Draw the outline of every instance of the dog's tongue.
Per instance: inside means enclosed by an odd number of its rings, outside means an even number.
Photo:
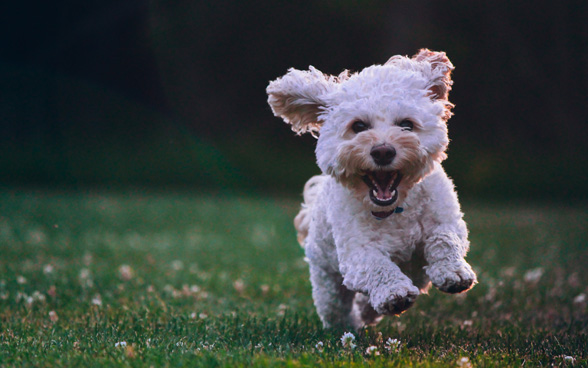
[[[379,199],[386,200],[391,199],[393,195],[390,189],[391,186],[395,177],[391,172],[377,171],[378,172],[373,172],[372,177],[374,184],[376,184],[377,198]]]

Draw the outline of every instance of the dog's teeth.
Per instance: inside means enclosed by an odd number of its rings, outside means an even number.
[[[392,197],[396,194],[396,190],[393,190],[391,194],[392,196]]]
[[[372,189],[372,193],[377,199],[377,193],[376,189]]]

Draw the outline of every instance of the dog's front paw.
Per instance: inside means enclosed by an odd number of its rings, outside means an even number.
[[[413,285],[396,285],[392,288],[381,288],[370,295],[370,302],[377,313],[385,315],[396,315],[400,314],[411,307],[420,293],[418,288]]]
[[[452,293],[460,293],[468,290],[474,286],[477,282],[476,275],[469,264],[462,259],[457,261],[445,261],[436,263],[427,267],[427,273],[433,285],[443,292]]]

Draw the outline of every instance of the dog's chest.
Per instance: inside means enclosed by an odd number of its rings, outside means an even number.
[[[410,260],[416,248],[422,243],[423,233],[422,226],[418,220],[421,215],[419,207],[407,207],[400,213],[395,213],[383,220],[379,220],[357,203],[344,197],[344,191],[332,188],[332,196],[328,196],[324,199],[328,205],[326,209],[328,221],[331,226],[336,247],[362,247],[367,245],[375,247],[396,261],[403,262]]]

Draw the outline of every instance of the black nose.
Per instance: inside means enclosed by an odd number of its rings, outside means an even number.
[[[394,147],[384,144],[376,146],[371,149],[370,154],[377,165],[382,166],[387,165],[391,163],[396,154]]]

